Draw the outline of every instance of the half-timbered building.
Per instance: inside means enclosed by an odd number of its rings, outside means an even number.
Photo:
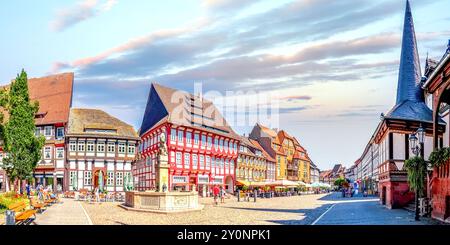
[[[208,194],[214,184],[225,187],[228,192],[234,191],[236,162],[238,155],[239,137],[227,123],[213,103],[199,96],[153,83],[151,87],[145,112],[140,131],[141,143],[139,149],[140,158],[134,166],[133,170],[137,181],[137,190],[148,190],[155,189],[155,168],[161,133],[167,135],[167,146],[170,166],[169,173],[169,189],[174,190],[190,190],[195,185],[200,194]]]
[[[92,190],[97,187],[110,192],[122,192],[127,190],[131,186],[134,181],[132,174],[132,164],[135,160],[137,146],[140,139],[133,127],[101,110],[93,109],[77,109],[73,108],[70,112],[68,132],[66,137],[67,153],[66,171],[68,176],[64,190],[79,190],[81,189]]]

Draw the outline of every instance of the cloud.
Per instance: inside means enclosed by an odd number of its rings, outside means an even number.
[[[51,30],[58,32],[63,31],[81,22],[94,17],[102,13],[110,10],[118,3],[117,0],[82,0],[73,6],[57,10],[55,18],[50,24]]]
[[[202,6],[208,10],[215,12],[223,12],[234,11],[239,9],[243,9],[245,7],[249,6],[258,2],[260,0],[203,0],[202,2]]]
[[[280,100],[294,101],[303,100],[310,100],[313,98],[310,96],[304,95],[301,95],[297,96],[289,96],[281,97]]]

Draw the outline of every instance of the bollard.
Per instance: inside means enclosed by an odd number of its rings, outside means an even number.
[[[4,223],[7,225],[15,225],[15,212],[10,210],[7,210],[5,213],[6,222]]]
[[[240,190],[238,190],[237,193],[237,201],[240,202]]]
[[[254,190],[254,202],[256,202],[257,198],[257,192],[258,191]]]

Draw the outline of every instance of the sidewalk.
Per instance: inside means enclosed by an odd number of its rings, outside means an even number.
[[[92,225],[92,222],[82,206],[79,202],[72,199],[68,199],[62,198],[61,203],[55,204],[49,207],[41,214],[37,214],[35,222],[38,225]]]

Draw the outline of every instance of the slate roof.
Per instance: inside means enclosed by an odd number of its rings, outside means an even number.
[[[409,0],[407,0],[405,13],[402,44],[397,91],[397,97],[395,106],[385,115],[385,118],[391,119],[409,120],[433,123],[433,114],[431,109],[424,103],[424,92],[421,86],[421,72],[413,19]],[[441,124],[445,122],[440,119]]]

